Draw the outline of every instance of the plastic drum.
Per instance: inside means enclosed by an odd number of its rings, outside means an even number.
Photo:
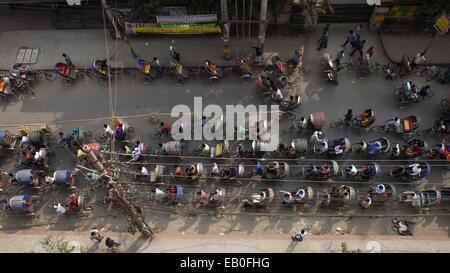
[[[6,207],[8,207],[16,211],[29,211],[30,209],[31,202],[29,197],[25,195],[17,195],[19,196],[14,196],[7,202]],[[26,202],[30,203],[30,205],[27,205]]]
[[[15,177],[17,181],[18,184],[23,185],[29,185],[33,184],[37,186],[37,182],[38,180],[34,171],[35,170],[29,169],[25,169],[27,170],[21,170],[16,173]]]
[[[325,123],[325,113],[323,112],[318,112],[311,114],[310,117],[315,129],[321,129]]]
[[[59,170],[54,173],[55,183],[60,184],[71,184],[71,173],[67,170]]]
[[[34,146],[38,146],[42,144],[43,142],[44,136],[42,132],[43,131],[32,131],[29,135],[29,143]]]
[[[98,143],[90,143],[92,144],[87,144],[87,145],[95,155],[98,155],[101,150],[102,150],[102,146]]]

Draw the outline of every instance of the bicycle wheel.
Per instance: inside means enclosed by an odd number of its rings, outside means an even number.
[[[400,95],[402,88],[398,88],[393,91],[393,95],[398,96]]]
[[[328,125],[332,128],[337,128],[343,125],[342,124],[340,121],[336,121],[338,122],[333,122]]]
[[[435,94],[435,92],[433,90],[429,90],[424,98],[430,98],[434,96]]]
[[[434,72],[430,69],[426,68],[424,70],[419,73],[419,75],[426,78],[432,75],[433,75]]]
[[[381,125],[379,126],[373,126],[370,130],[371,132],[375,132],[376,133],[384,131],[385,126],[381,126]]]
[[[56,77],[56,75],[54,73],[50,72],[44,72],[44,76],[46,80],[51,81],[53,81]]]
[[[282,112],[282,116],[287,118],[288,120],[289,118],[291,120],[296,119],[296,114],[290,111],[285,111],[287,112]]]
[[[34,73],[34,79],[38,80],[43,79],[41,78],[45,75],[44,74],[43,70],[38,70],[38,71]]]
[[[151,133],[150,132],[149,136],[154,139],[158,139],[161,138],[162,134],[161,129],[158,128],[156,129]]]

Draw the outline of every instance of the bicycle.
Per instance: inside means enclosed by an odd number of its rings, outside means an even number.
[[[279,114],[280,118],[281,119],[285,117],[290,120],[293,120],[297,118],[295,117],[297,117],[295,113],[290,111],[283,111],[279,110]]]
[[[169,135],[165,133],[163,133],[161,128],[155,128],[155,130],[151,133],[149,135],[151,138],[156,139],[161,139],[163,136],[167,138],[169,137]]]
[[[427,81],[432,81],[437,79],[440,74],[440,68],[439,68],[435,66],[426,66],[422,71],[418,73],[420,76],[425,77]]]

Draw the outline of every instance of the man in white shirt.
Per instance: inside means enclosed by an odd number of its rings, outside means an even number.
[[[56,210],[56,212],[62,215],[63,214],[66,212],[65,208],[61,205],[62,204],[58,202],[56,206],[55,204],[54,207]]]
[[[297,191],[296,196],[296,201],[298,201],[302,200],[305,196],[306,195],[305,190],[301,189]]]
[[[385,186],[383,184],[379,184],[376,188],[376,193],[379,194],[383,194],[385,191]]]
[[[148,175],[148,171],[146,167],[142,167],[141,172],[141,174],[146,175]]]
[[[28,146],[29,142],[29,134],[26,134],[28,135],[22,137],[20,145],[23,146]]]
[[[293,236],[292,237],[293,240],[302,241],[303,241],[303,239],[306,235],[307,233],[305,229],[302,229],[297,235]]]
[[[424,53],[418,53],[413,60],[412,64],[411,62],[411,67],[414,68],[419,64],[423,64],[422,63],[426,64],[426,60],[424,56]]]
[[[420,174],[421,170],[420,165],[416,163],[416,164],[409,165],[408,168],[411,168],[411,174],[409,175],[414,176]]]
[[[398,129],[400,126],[400,119],[397,117],[395,117],[394,122],[395,129]]]
[[[326,140],[322,140],[320,151],[320,153],[324,153],[328,151],[328,142]]]
[[[109,125],[105,124],[104,125],[103,132],[104,136],[106,136],[113,137],[114,133],[114,132]]]
[[[276,103],[280,103],[283,99],[283,96],[280,89],[277,89],[275,96],[275,101]]]
[[[313,144],[317,144],[322,142],[323,133],[320,131],[315,131],[312,136],[311,135],[310,142]]]

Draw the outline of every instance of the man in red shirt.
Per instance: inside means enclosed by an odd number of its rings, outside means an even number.
[[[164,134],[168,135],[171,130],[171,128],[166,122],[162,122],[160,123],[161,127],[161,132]]]
[[[366,53],[368,54],[370,58],[372,57],[374,53],[374,49],[373,46],[369,48]]]

